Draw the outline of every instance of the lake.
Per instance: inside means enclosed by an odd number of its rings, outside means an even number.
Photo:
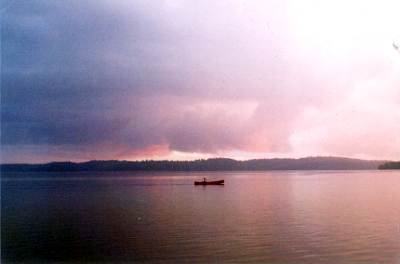
[[[3,263],[14,262],[91,262],[202,263],[400,263],[400,171],[273,171],[269,172],[171,172],[165,173],[107,172],[41,173],[18,173],[2,175],[1,188],[1,243]],[[225,179],[225,186],[193,186],[193,180],[210,179]]]

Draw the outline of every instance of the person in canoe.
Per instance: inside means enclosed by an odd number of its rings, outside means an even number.
[[[197,185],[224,185],[224,180],[211,181],[207,181],[206,178],[202,178],[204,179],[201,181],[195,181],[194,184]]]

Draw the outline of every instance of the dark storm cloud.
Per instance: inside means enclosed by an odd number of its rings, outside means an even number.
[[[289,131],[282,121],[269,118],[268,102],[261,102],[253,118],[251,111],[254,107],[231,113],[233,109],[242,107],[241,100],[251,101],[253,106],[265,97],[267,101],[285,97],[285,84],[280,80],[290,73],[285,67],[287,58],[278,56],[263,58],[259,54],[267,55],[282,48],[271,35],[247,30],[253,22],[234,10],[234,5],[215,5],[219,8],[232,8],[233,13],[221,13],[213,11],[205,4],[181,4],[181,9],[162,1],[158,2],[66,1],[13,2],[4,12],[2,35],[3,39],[2,98],[2,144],[15,146],[30,145],[61,149],[82,148],[87,152],[96,152],[100,146],[113,146],[108,151],[113,155],[121,149],[126,153],[139,151],[153,145],[165,145],[172,150],[188,152],[215,153],[226,150],[253,148],[258,142],[248,143],[248,137],[255,136],[262,141],[261,145],[270,150],[278,150],[287,143]],[[264,121],[268,122],[268,130],[278,127],[280,132],[269,132],[266,140],[257,130],[265,130]],[[284,121],[293,119],[289,113]]]
[[[176,151],[222,155],[230,151],[290,153],[294,149],[303,152],[355,155],[374,152],[362,146],[345,150],[345,146],[336,150],[336,139],[329,143],[329,138],[348,138],[337,132],[361,129],[378,135],[367,122],[356,123],[359,118],[351,114],[359,96],[363,94],[365,103],[356,105],[374,116],[387,116],[384,111],[396,112],[398,75],[394,63],[381,56],[365,54],[334,39],[331,46],[315,45],[332,38],[329,33],[309,34],[308,30],[319,23],[303,24],[310,21],[293,9],[294,1],[182,1],[178,0],[132,1],[41,1],[3,1],[1,9],[2,28],[1,109],[1,131],[2,159],[6,161],[37,161],[59,159],[130,158],[141,157],[141,153],[153,153],[157,157],[157,151]],[[367,97],[360,86],[373,94],[380,83],[382,106],[377,107],[376,97]],[[335,120],[336,112],[355,118],[345,123]],[[393,156],[399,148],[382,141],[385,149]],[[400,123],[389,119],[381,127]],[[329,124],[338,124],[337,128],[326,130]],[[373,42],[364,41],[363,48]]]
[[[210,145],[210,137],[205,142],[195,142],[207,136],[207,130],[213,123],[208,119],[199,123],[192,120],[196,115],[178,124],[167,115],[162,118],[153,113],[158,106],[146,105],[134,106],[141,97],[152,97],[164,94],[190,95],[190,85],[188,68],[176,64],[189,62],[184,59],[186,51],[178,52],[180,42],[175,38],[180,34],[173,26],[167,27],[161,17],[145,11],[150,8],[141,3],[130,6],[129,12],[125,12],[122,7],[111,8],[112,4],[105,2],[55,1],[13,2],[3,13],[2,44],[2,141],[2,145],[96,145],[108,141],[129,146],[135,149],[158,143],[165,143],[181,150],[215,150],[216,146]],[[202,131],[202,136],[197,137],[187,136],[194,131]],[[166,122],[175,123],[175,127],[168,126]],[[180,73],[176,74],[176,69],[180,69]],[[124,112],[127,107],[129,113]]]
[[[35,1],[11,3],[3,12],[2,41],[2,96],[1,101],[2,113],[2,144],[92,144],[100,142],[107,137],[112,138],[112,131],[118,131],[127,118],[118,116],[118,99],[127,104],[123,97],[127,95],[134,101],[135,97],[131,97],[145,88],[156,87],[160,85],[157,80],[147,78],[149,73],[140,66],[146,63],[146,54],[130,50],[126,51],[126,40],[133,46],[141,42],[156,42],[163,38],[163,31],[139,12],[129,12],[129,17],[121,15],[120,10],[109,10],[103,5],[92,2],[69,1]],[[114,52],[116,56],[126,56],[130,66],[136,67],[137,70],[118,65],[119,58],[113,61]]]

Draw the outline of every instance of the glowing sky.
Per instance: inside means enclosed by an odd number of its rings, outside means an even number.
[[[3,0],[1,4],[2,29],[1,146],[2,162],[39,162],[55,160],[122,159],[191,159],[220,156],[242,159],[266,157],[296,157],[312,155],[326,155],[378,159],[400,159],[400,52],[394,48],[393,42],[400,43],[400,1],[355,0],[199,1],[178,0],[152,1],[146,0],[126,1],[105,0],[87,1],[19,1]]]

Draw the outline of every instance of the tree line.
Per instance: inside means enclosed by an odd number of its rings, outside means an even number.
[[[383,161],[373,161],[334,157],[306,157],[308,158],[292,159],[281,158],[269,159],[256,159],[243,161],[231,159],[223,158],[203,159],[191,161],[148,160],[140,161],[97,160],[79,163],[71,162],[54,162],[43,164],[1,164],[1,172],[24,171],[28,171],[32,172],[39,171],[231,171],[274,170],[352,170],[371,169],[386,168],[386,163],[382,165]]]

